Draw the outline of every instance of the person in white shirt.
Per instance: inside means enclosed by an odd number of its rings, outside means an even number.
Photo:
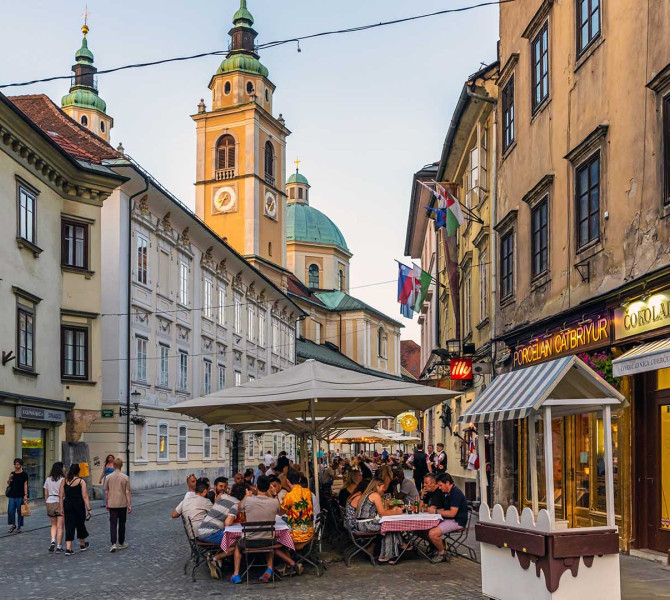
[[[197,479],[195,475],[192,474],[188,476],[186,481],[187,485],[187,491],[185,494],[184,499],[195,497],[196,493],[195,492]]]
[[[60,510],[59,493],[61,484],[64,477],[64,464],[61,462],[55,462],[52,467],[50,474],[46,479],[44,485],[44,492],[47,514],[51,524],[51,540],[48,552],[63,552],[62,542],[64,531],[64,518],[63,514]]]
[[[406,478],[403,470],[401,469],[396,470],[394,475],[395,483],[398,487],[396,497],[403,500],[412,503],[419,498],[419,494],[415,484],[412,479]]]
[[[264,463],[267,468],[271,467],[275,460],[271,452],[269,451],[265,454],[264,459]]]
[[[205,497],[208,491],[208,485],[203,481],[197,483],[193,497],[185,498],[172,512],[172,518],[178,518],[183,515],[188,528],[190,518],[190,524],[193,530],[189,532],[189,537],[194,538],[203,520],[212,507],[212,503]]]

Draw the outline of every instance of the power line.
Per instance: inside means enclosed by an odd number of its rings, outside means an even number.
[[[296,43],[300,51],[299,42],[301,41],[323,37],[364,31],[387,26],[454,13],[465,12],[479,8],[512,2],[515,0],[496,0],[469,6],[443,10],[414,16],[354,27],[337,30],[326,31],[313,34],[265,43],[257,46],[257,50],[268,49],[291,43]],[[120,71],[155,66],[168,63],[187,61],[210,56],[219,56],[228,54],[229,50],[215,50],[215,51],[183,56],[131,64],[97,71],[97,75],[109,74]],[[72,74],[41,78],[28,81],[0,84],[0,89],[12,87],[20,87],[59,80],[71,79]]]

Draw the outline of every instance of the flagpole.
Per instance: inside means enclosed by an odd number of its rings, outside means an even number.
[[[469,220],[478,224],[483,225],[485,224],[483,220],[475,214],[470,208],[465,205],[457,198],[451,194],[454,199],[459,205],[466,213],[470,217]],[[430,182],[437,186],[444,188],[441,183],[437,182],[431,179]],[[429,186],[424,186],[426,187],[430,190]]]
[[[447,288],[448,287],[444,284],[440,283],[439,280],[434,277],[429,273],[421,268],[422,272],[423,271],[429,275],[430,275],[432,281],[434,282],[443,288]],[[396,259],[394,259],[395,262],[406,267],[408,267],[408,265],[406,265],[400,261]],[[411,266],[414,266],[413,262]]]

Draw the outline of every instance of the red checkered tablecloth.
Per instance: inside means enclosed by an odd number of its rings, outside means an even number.
[[[381,520],[381,530],[382,536],[388,532],[418,531],[431,529],[439,524],[442,519],[439,515],[424,513],[417,515],[399,515],[391,517],[383,517]]]
[[[221,549],[226,553],[230,547],[232,547],[237,540],[242,537],[242,531],[241,526],[236,526],[234,525],[225,529],[221,544]],[[294,544],[290,532],[290,528],[282,529],[275,529],[275,540],[284,546],[289,548],[295,550]]]

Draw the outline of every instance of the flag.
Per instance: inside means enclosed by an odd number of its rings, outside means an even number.
[[[428,273],[416,265],[413,265],[414,289],[415,302],[413,306],[413,311],[419,313],[424,302],[430,286],[432,282],[432,276]]]
[[[427,206],[426,209],[435,213],[436,217],[436,228],[442,228],[446,227],[447,219],[447,213],[446,209],[436,209]]]
[[[440,198],[444,200],[446,212],[446,224],[447,234],[451,236],[455,235],[456,231],[464,222],[464,217],[458,200],[442,186],[436,182],[436,195]]]
[[[397,299],[401,306],[400,313],[407,318],[413,318],[412,308],[414,303],[414,277],[412,268],[409,267],[401,263],[398,263],[399,268],[398,281],[398,297]]]

